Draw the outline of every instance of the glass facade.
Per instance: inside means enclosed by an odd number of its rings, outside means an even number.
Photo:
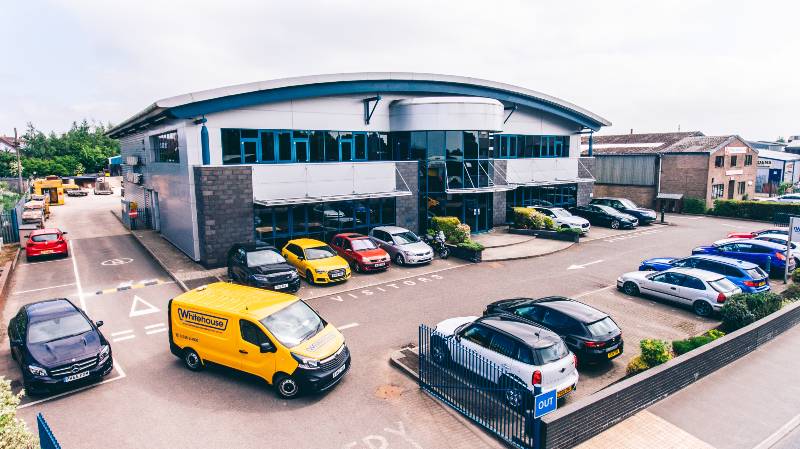
[[[384,225],[394,225],[396,221],[395,210],[395,198],[378,198],[374,199],[267,207],[255,205],[254,224],[255,238],[280,248],[290,239],[299,238],[312,238],[328,242],[336,234],[343,232],[358,232],[366,235],[372,227]]]
[[[536,206],[536,205],[561,207],[565,208],[577,206],[577,184],[563,184],[561,185],[533,186],[522,186],[510,191],[506,192],[506,220],[510,223],[513,219],[513,207]]]
[[[523,135],[512,135],[496,134],[494,137],[494,145],[497,158],[540,158],[569,157],[570,136],[545,136]]]

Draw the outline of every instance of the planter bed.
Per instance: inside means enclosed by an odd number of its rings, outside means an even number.
[[[514,234],[535,236],[539,238],[551,239],[565,241],[579,242],[580,235],[572,233],[567,233],[550,230],[526,229],[509,228],[508,232]]]
[[[482,261],[482,254],[483,250],[478,251],[470,249],[459,247],[455,245],[446,244],[450,252],[450,256],[475,263],[478,263]]]

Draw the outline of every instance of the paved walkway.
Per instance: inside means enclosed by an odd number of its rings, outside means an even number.
[[[574,242],[570,242],[546,239],[540,239],[532,236],[512,234],[507,233],[507,227],[499,227],[488,233],[473,235],[472,239],[485,247],[482,257],[482,261],[496,261],[511,260],[537,257],[549,254],[566,249],[574,245]]]

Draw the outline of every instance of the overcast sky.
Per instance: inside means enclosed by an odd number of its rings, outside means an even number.
[[[750,139],[771,139],[800,133],[800,1],[774,1],[513,1],[289,1],[82,1],[5,1],[0,36],[0,134],[7,134],[31,121],[40,129],[62,131],[83,117],[116,124],[160,98],[225,85],[308,74],[363,71],[415,71],[471,76],[519,85],[568,100],[614,122],[602,132],[700,130],[710,135],[736,133]]]

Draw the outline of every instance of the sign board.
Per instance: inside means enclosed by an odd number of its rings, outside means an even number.
[[[726,147],[725,152],[727,154],[745,154],[747,151],[747,147],[740,147],[728,146],[730,147]]]
[[[763,168],[768,168],[772,166],[772,160],[759,157],[757,161],[757,166]]]
[[[545,415],[556,410],[557,408],[557,392],[555,389],[540,394],[534,397],[534,418],[540,418]]]
[[[800,217],[791,217],[790,222],[790,229],[789,240],[793,242],[800,240]]]

